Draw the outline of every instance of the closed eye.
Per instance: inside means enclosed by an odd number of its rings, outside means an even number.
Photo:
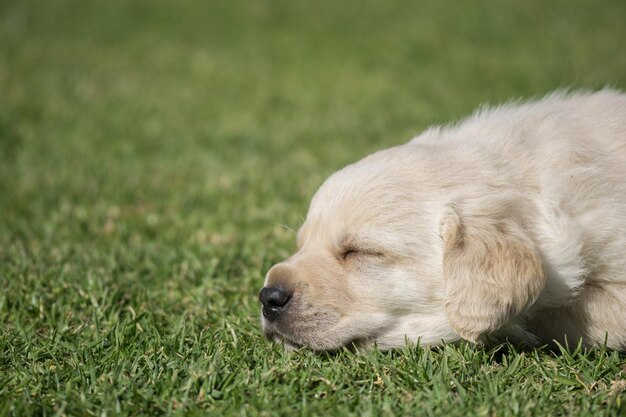
[[[378,257],[382,256],[382,253],[370,250],[366,250],[358,248],[350,247],[343,250],[340,255],[340,259],[345,262],[354,260],[358,258],[371,257]]]
[[[345,234],[338,245],[338,250],[336,253],[336,257],[339,261],[347,264],[363,260],[367,258],[381,257],[385,254],[378,250],[372,239],[362,238],[358,239],[353,236]]]

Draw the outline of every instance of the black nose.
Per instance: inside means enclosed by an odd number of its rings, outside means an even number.
[[[263,314],[268,320],[275,320],[288,304],[292,294],[283,288],[279,287],[264,287],[260,292],[259,297],[263,305]]]

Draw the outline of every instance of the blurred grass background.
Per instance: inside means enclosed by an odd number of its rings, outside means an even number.
[[[626,3],[622,1],[380,1],[191,1],[3,0],[0,4],[0,389],[0,413],[22,415],[241,414],[245,415],[312,414],[396,415],[400,413],[464,415],[469,411],[484,415],[611,414],[620,408],[611,384],[624,378],[623,356],[607,352],[572,359],[543,353],[533,357],[510,353],[526,371],[501,375],[493,353],[470,347],[439,352],[410,351],[407,357],[374,353],[360,358],[286,354],[261,339],[256,295],[268,267],[293,249],[293,232],[300,224],[312,194],[329,173],[373,151],[406,141],[427,126],[457,120],[481,104],[542,95],[557,88],[625,87],[626,79]],[[390,369],[405,373],[389,376]]]

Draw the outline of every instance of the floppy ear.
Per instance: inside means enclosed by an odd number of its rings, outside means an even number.
[[[540,257],[523,229],[514,218],[508,217],[492,205],[480,213],[465,213],[458,209],[448,207],[441,223],[441,235],[444,244],[443,267],[446,316],[456,333],[466,340],[476,342],[481,335],[495,331],[524,310],[536,300],[543,288],[546,280]]]

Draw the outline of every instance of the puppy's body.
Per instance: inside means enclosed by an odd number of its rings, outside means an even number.
[[[407,144],[374,154],[332,175],[316,193],[298,239],[299,252],[267,273],[266,288],[280,288],[289,301],[281,306],[264,299],[264,328],[267,334],[295,346],[330,349],[351,344],[366,346],[376,343],[382,349],[405,345],[406,339],[429,344],[465,339],[473,341],[510,339],[530,344],[583,341],[586,345],[608,344],[611,348],[626,349],[626,96],[609,90],[591,94],[553,95],[534,103],[483,110],[456,126],[430,129]]]

